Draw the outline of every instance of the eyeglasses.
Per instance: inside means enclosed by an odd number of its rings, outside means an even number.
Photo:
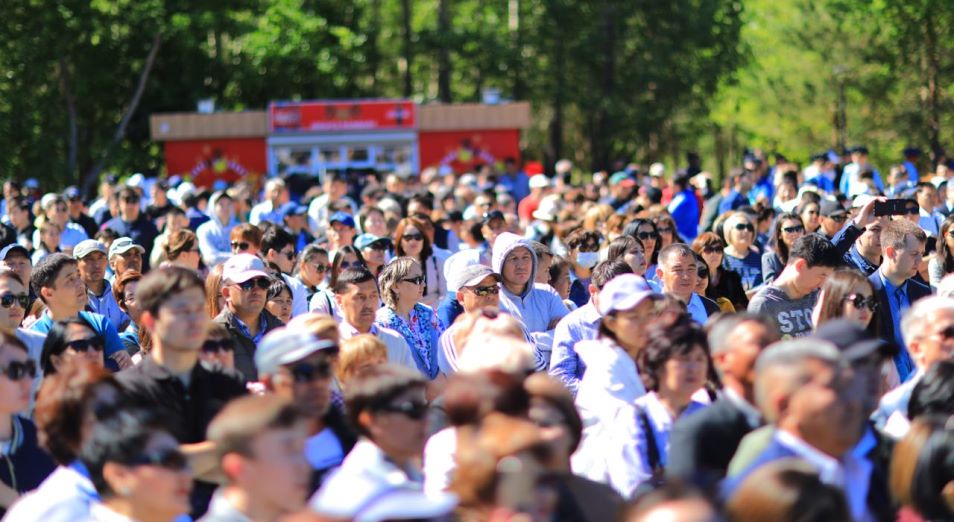
[[[397,404],[389,404],[380,408],[379,411],[391,413],[397,413],[402,414],[413,420],[422,420],[426,417],[429,406],[426,401],[407,401]]]
[[[402,236],[402,240],[411,241],[423,241],[424,236],[421,234],[406,234]]]
[[[724,249],[720,246],[704,246],[703,248],[703,252],[707,254],[711,254],[716,253],[722,254]]]
[[[859,310],[866,308],[873,312],[878,308],[878,301],[876,297],[872,296],[867,298],[863,295],[859,294],[852,294],[845,297],[843,301],[851,303],[853,307]]]
[[[244,282],[237,285],[244,291],[249,291],[253,289],[253,287],[257,287],[262,290],[267,290],[271,286],[271,282],[269,279],[261,277],[257,277]]]
[[[144,454],[134,459],[130,464],[132,466],[139,466],[146,465],[160,467],[172,471],[183,471],[189,468],[189,462],[185,454],[177,448],[168,448],[157,450],[151,453]]]
[[[291,261],[295,259],[296,255],[294,251],[289,252],[285,251],[287,252],[281,252],[279,253],[285,256],[287,260]]]
[[[499,295],[499,287],[496,285],[491,285],[489,286],[482,286],[468,287],[472,293],[479,297],[485,297],[491,295]]]
[[[4,308],[11,308],[15,302],[17,304],[23,309],[27,309],[29,305],[29,296],[26,294],[22,294],[4,293],[0,298],[0,305]]]
[[[657,238],[657,234],[653,232],[637,232],[636,237],[642,241],[648,240],[651,239],[655,239]]]
[[[322,264],[316,264],[315,263],[314,268],[318,273],[323,273],[329,270],[329,266]]]
[[[908,215],[916,215],[920,213],[919,207],[915,206],[911,207],[907,207],[904,212]]]
[[[296,383],[306,383],[314,381],[318,379],[329,379],[332,375],[332,365],[328,362],[323,362],[316,364],[304,362],[295,365],[290,368],[290,372],[293,378]]]
[[[423,276],[416,276],[418,277],[408,278],[402,279],[402,282],[406,282],[411,283],[415,285],[421,285],[423,284],[425,280]]]
[[[0,373],[12,381],[18,381],[26,377],[32,380],[37,374],[37,369],[35,361],[31,360],[28,360],[23,362],[15,361],[9,363],[6,368],[0,369]]]
[[[783,227],[782,230],[785,233],[801,233],[805,231],[804,226],[800,225],[795,225],[797,226],[787,227]]]
[[[657,230],[659,234],[671,234],[674,230],[670,227],[658,227]]]
[[[71,349],[78,353],[86,353],[91,350],[93,351],[100,352],[104,350],[104,344],[102,340],[97,337],[86,339],[79,339],[67,342],[66,347]]]
[[[747,231],[752,232],[755,230],[754,229],[753,225],[744,223],[737,223],[734,228],[738,231]]]
[[[237,242],[233,241],[232,243],[231,241],[231,248],[234,250],[247,250],[250,248],[250,244],[246,242]]]
[[[209,354],[221,352],[232,352],[234,349],[234,342],[230,339],[221,339],[219,340],[206,340],[203,344],[201,350],[205,353]]]

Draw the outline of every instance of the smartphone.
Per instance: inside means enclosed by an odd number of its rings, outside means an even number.
[[[874,212],[875,216],[883,216],[902,215],[906,214],[906,208],[910,201],[906,199],[890,199],[885,201],[876,201],[874,207]]]

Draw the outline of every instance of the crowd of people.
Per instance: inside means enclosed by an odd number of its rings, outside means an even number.
[[[280,177],[203,188],[175,177],[106,176],[90,200],[75,187],[44,193],[36,180],[4,182],[0,216],[0,508],[3,521],[312,521],[457,520],[757,522],[954,521],[954,226],[954,174],[943,162],[929,170],[912,156],[892,167],[885,183],[861,146],[846,155],[818,154],[804,166],[753,151],[717,185],[692,154],[685,169],[619,163],[615,171],[581,176],[571,162],[485,165],[466,175],[426,168],[419,174],[328,172],[312,182]]]

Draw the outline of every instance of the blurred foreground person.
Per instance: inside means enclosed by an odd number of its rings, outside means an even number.
[[[770,463],[755,471],[746,479],[726,507],[728,517],[731,522],[851,522],[852,518],[843,494],[835,487],[821,481],[816,470],[806,462],[796,459],[783,459]]]
[[[618,519],[622,522],[720,522],[721,520],[712,502],[696,489],[678,482],[668,482],[659,488],[640,496],[629,505]]]
[[[954,520],[954,422],[950,416],[928,415],[915,420],[906,436],[895,446],[892,459],[890,485],[893,496],[902,506],[897,520],[905,522],[944,521]]]

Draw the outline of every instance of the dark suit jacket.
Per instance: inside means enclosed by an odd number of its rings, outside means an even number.
[[[742,438],[752,430],[743,412],[728,399],[720,398],[709,407],[693,415],[687,416],[679,420],[674,424],[670,437],[669,460],[666,471],[668,476],[695,482],[706,490],[725,477],[729,464]]]
[[[710,318],[717,314],[721,313],[721,310],[718,304],[713,300],[705,296],[700,295],[699,297],[703,303],[705,309],[708,317]]]
[[[868,326],[868,332],[878,337],[891,341],[895,340],[895,328],[888,296],[879,274],[880,270],[868,277],[874,289],[874,294],[878,300],[878,310],[873,319]],[[916,300],[930,296],[932,292],[929,286],[923,284],[914,279],[908,279],[906,290],[909,302],[913,305]]]

